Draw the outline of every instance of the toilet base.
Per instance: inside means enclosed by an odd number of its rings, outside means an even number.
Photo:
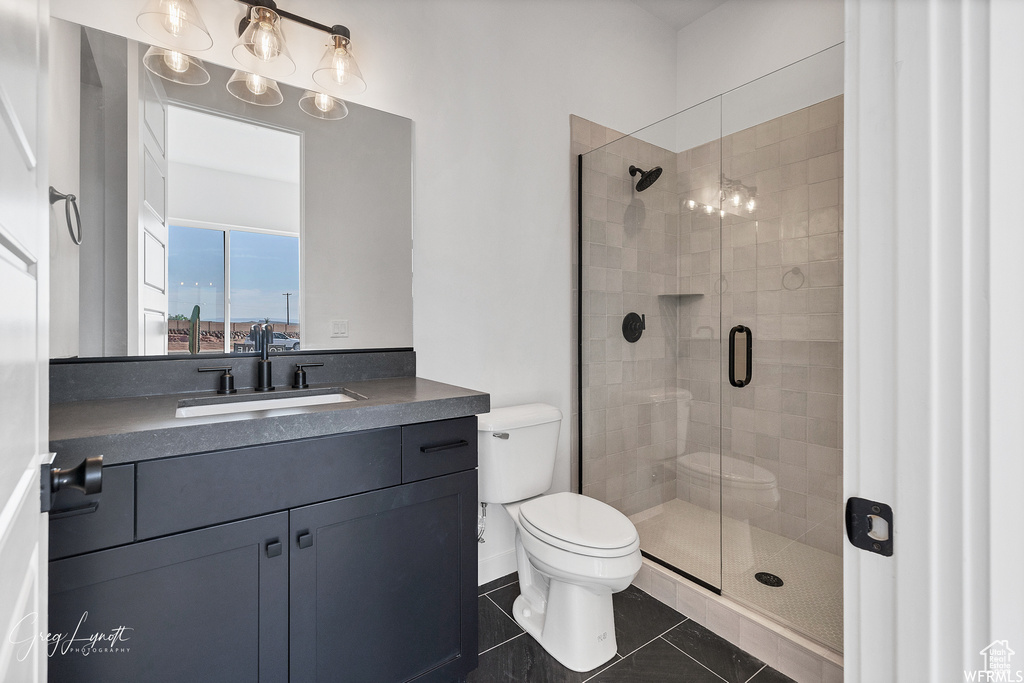
[[[611,591],[606,589],[597,591],[578,585],[565,583],[556,579],[549,579],[545,611],[536,610],[524,595],[517,596],[513,606],[513,615],[517,623],[553,657],[569,669],[579,672],[590,671],[614,658],[617,649]]]

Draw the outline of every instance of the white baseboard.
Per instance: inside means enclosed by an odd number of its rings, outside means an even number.
[[[478,585],[482,585],[513,572],[517,570],[515,547],[512,549],[491,557],[480,559],[478,566]]]

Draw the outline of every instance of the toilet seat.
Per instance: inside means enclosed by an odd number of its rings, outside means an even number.
[[[634,526],[625,515],[608,505],[595,499],[568,492],[561,492],[532,499],[519,506],[518,517],[523,529],[544,543],[576,554],[599,558],[619,557],[634,552],[638,546],[639,538]]]

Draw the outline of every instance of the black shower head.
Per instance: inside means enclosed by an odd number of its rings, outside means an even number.
[[[655,167],[645,172],[632,164],[629,168],[630,175],[635,177],[638,172],[640,174],[640,178],[636,185],[636,191],[641,192],[649,188],[660,176],[662,172],[662,167]]]

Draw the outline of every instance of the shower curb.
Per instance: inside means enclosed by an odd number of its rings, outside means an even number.
[[[645,558],[642,566],[633,585],[700,624],[799,683],[841,683],[843,679],[843,656],[727,598],[718,595]]]

